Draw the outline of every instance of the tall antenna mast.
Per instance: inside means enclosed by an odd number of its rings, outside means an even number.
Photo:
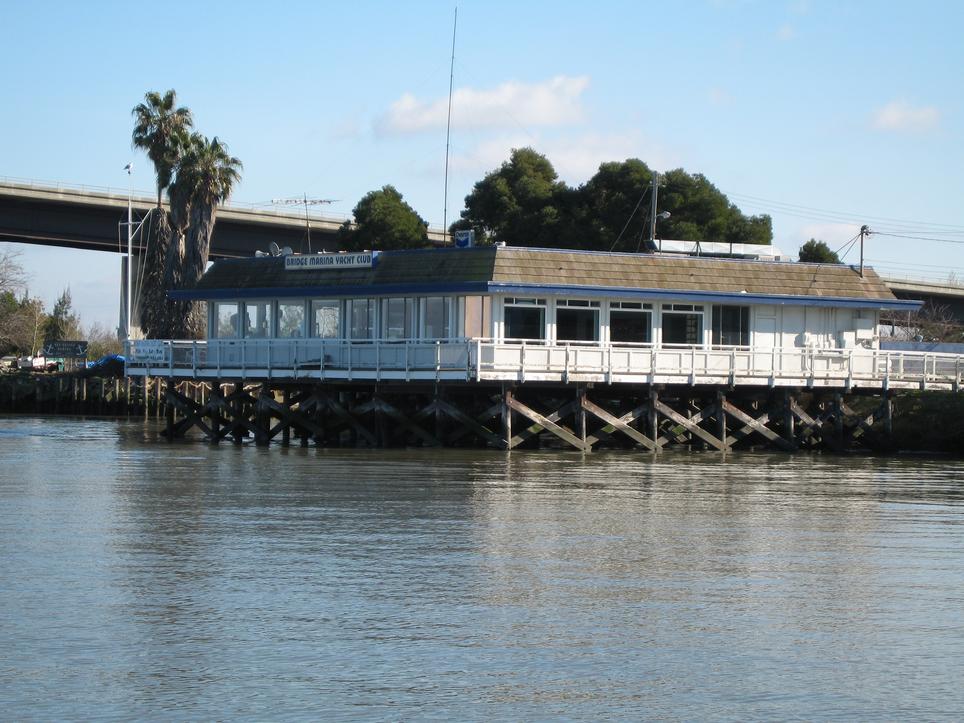
[[[279,205],[304,205],[305,213],[307,247],[308,253],[311,253],[310,220],[308,209],[309,205],[331,204],[337,201],[336,199],[309,199],[305,193],[302,198],[276,199],[272,199],[271,203]],[[303,246],[302,251],[305,251]]]
[[[453,26],[453,31],[452,50],[450,70],[450,83],[448,103],[445,164],[444,185],[443,218],[443,241],[447,236],[447,206],[448,184],[449,155],[451,122],[452,100],[454,81],[454,65],[458,7],[456,5]]]

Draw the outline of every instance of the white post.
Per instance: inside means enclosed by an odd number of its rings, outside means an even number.
[[[132,308],[132,237],[132,180],[131,176],[132,164],[128,164],[127,169],[129,177],[129,193],[127,215],[127,271],[126,320],[125,338],[130,340],[131,336]]]

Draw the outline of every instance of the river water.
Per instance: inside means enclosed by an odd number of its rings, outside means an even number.
[[[961,719],[964,707],[964,462],[920,459],[696,453],[609,453],[326,450],[159,442],[141,422],[0,417],[0,714],[5,719],[511,719]]]

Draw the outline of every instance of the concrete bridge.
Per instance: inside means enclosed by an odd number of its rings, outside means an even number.
[[[127,221],[128,193],[116,191],[41,185],[25,182],[0,181],[0,239],[12,242],[126,253],[126,231],[117,224]],[[219,209],[211,247],[211,258],[252,256],[256,250],[265,250],[272,241],[301,252],[306,230],[305,213],[266,210],[229,205]],[[320,216],[310,216],[312,251],[338,249],[336,233],[344,220]],[[133,207],[138,218],[157,204],[154,197],[133,197]],[[429,230],[429,239],[440,244],[444,239],[441,230]]]
[[[960,324],[964,325],[964,284],[957,284],[884,277],[883,280],[897,298],[906,299],[922,300],[935,307],[945,307]]]

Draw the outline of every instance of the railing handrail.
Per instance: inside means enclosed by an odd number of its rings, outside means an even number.
[[[444,373],[479,379],[485,374],[524,382],[534,374],[557,375],[563,382],[578,374],[593,374],[608,384],[621,375],[624,380],[643,377],[681,379],[692,385],[702,380],[743,379],[794,380],[808,384],[834,382],[846,387],[870,382],[886,389],[892,384],[920,384],[922,388],[934,382],[960,389],[964,354],[913,350],[847,349],[823,348],[672,345],[605,343],[577,344],[533,344],[476,337],[461,337],[449,339],[378,339],[366,340],[303,338],[277,339],[146,340],[125,343],[129,368],[160,373],[234,370],[242,375],[267,373],[270,379],[279,372],[299,376],[316,370],[320,376],[375,374],[376,379],[398,371],[410,380],[413,373],[429,374],[437,379]]]

